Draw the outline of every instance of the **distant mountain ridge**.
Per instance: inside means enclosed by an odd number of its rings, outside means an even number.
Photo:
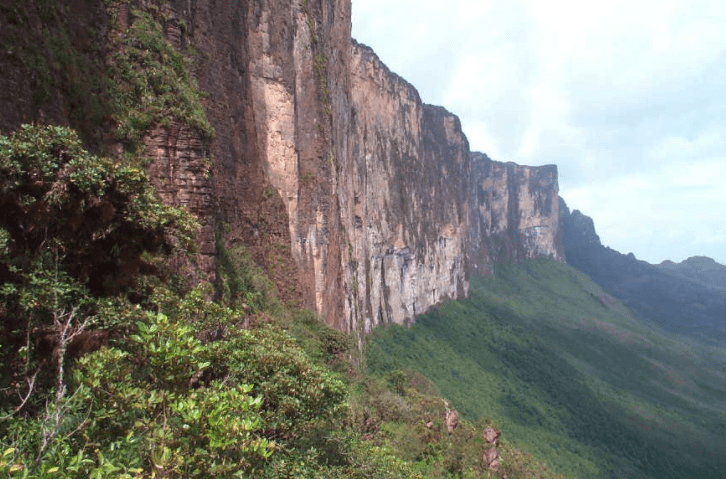
[[[571,212],[564,201],[560,198],[560,219],[566,258],[568,263],[586,273],[595,281],[638,313],[641,317],[655,322],[670,331],[699,337],[710,342],[726,343],[726,290],[720,274],[726,274],[726,267],[708,258],[695,257],[678,264],[670,262],[655,265],[639,260],[632,253],[625,255],[601,244],[592,220],[577,210]]]
[[[708,288],[720,291],[726,291],[726,266],[719,263],[711,258],[703,256],[695,256],[678,263],[668,260],[664,261],[657,266],[663,271],[674,276],[700,284]]]

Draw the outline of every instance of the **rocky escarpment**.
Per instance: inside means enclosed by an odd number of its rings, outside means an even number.
[[[562,259],[558,220],[559,210],[556,166],[531,167],[496,162],[479,153],[472,153],[457,117],[440,107],[423,104],[415,88],[384,65],[369,47],[353,42],[351,65],[352,108],[347,161],[341,171],[341,213],[346,230],[348,252],[345,266],[347,285],[346,315],[350,324],[358,324],[365,330],[387,322],[405,323],[444,299],[460,297],[468,293],[467,275],[472,272],[488,273],[495,262],[509,262],[544,255]]]
[[[470,221],[467,203],[470,166],[468,144],[457,118],[441,108],[423,104],[416,90],[404,80],[388,70],[368,47],[354,43],[351,64],[352,109],[347,156],[341,170],[341,211],[346,229],[347,248],[346,263],[347,294],[346,311],[350,324],[360,318],[364,331],[386,322],[404,323],[446,298],[458,297],[467,293],[465,245]]]
[[[472,270],[482,274],[488,273],[490,266],[498,262],[513,262],[540,256],[549,256],[560,261],[564,260],[561,232],[559,221],[559,207],[557,166],[553,165],[538,167],[521,166],[511,162],[505,163],[493,161],[484,154],[475,152],[471,156],[473,174],[471,200],[472,217],[470,262]]]
[[[142,142],[156,186],[164,201],[189,208],[200,220],[198,269],[212,279],[223,252],[240,244],[269,272],[286,300],[317,310],[326,322],[343,331],[365,332],[385,322],[405,323],[445,299],[467,295],[469,273],[487,273],[496,262],[517,261],[542,254],[563,259],[558,220],[557,173],[553,166],[535,168],[495,162],[481,154],[472,153],[457,117],[442,108],[423,104],[414,87],[390,71],[369,48],[351,41],[351,0],[243,0],[238,2],[184,1],[157,2],[150,0],[102,2],[84,10],[79,3],[29,2],[26,16],[6,0],[0,14],[43,37],[48,8],[54,8],[55,31],[70,23],[69,34],[57,36],[73,53],[74,63],[102,77],[120,38],[129,45],[143,45],[132,38],[139,17],[154,22],[171,45],[191,59],[194,81],[206,96],[201,103],[215,136],[206,135],[201,120],[177,115],[159,118],[145,129]],[[2,52],[4,85],[21,93],[1,96],[6,112],[24,102],[12,117],[4,118],[1,127],[7,131],[27,120],[69,123],[91,132],[93,123],[109,130],[117,118],[109,113],[97,121],[78,121],[80,108],[68,100],[74,84],[65,82],[52,45],[18,54]],[[107,135],[91,135],[100,146],[124,154]],[[45,99],[41,90],[33,104],[26,89],[55,85]],[[51,79],[25,81],[48,70]],[[159,49],[160,63],[170,56]],[[100,46],[88,49],[89,38]],[[154,48],[142,48],[142,52],[156,54]],[[79,85],[93,95],[94,87]],[[15,40],[4,35],[3,45]]]

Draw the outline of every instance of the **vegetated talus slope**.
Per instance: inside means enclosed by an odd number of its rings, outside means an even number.
[[[471,420],[486,416],[501,425],[505,435],[550,464],[555,471],[574,478],[722,478],[726,444],[726,351],[664,332],[635,319],[623,305],[606,293],[585,275],[571,267],[548,260],[534,260],[523,264],[498,267],[495,276],[472,278],[470,299],[450,302],[420,317],[410,329],[395,326],[380,330],[373,336],[368,349],[369,368],[374,372],[413,368],[426,376]]]

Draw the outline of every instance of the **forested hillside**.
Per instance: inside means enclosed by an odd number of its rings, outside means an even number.
[[[375,333],[367,353],[371,372],[386,373],[401,368],[425,375],[473,421],[482,418],[499,423],[506,436],[530,451],[557,472],[571,478],[722,478],[726,451],[726,350],[666,332],[638,319],[580,271],[545,259],[517,265],[501,266],[490,278],[472,278],[472,293],[469,299],[446,304],[421,317],[412,328],[389,327]]]

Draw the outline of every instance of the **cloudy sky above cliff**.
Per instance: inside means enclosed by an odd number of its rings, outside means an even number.
[[[624,253],[632,252],[639,258],[656,264],[665,259],[680,261],[692,255],[707,255],[726,265],[726,27],[726,2],[719,0],[613,0],[606,2],[519,0],[353,0],[353,37],[372,47],[387,66],[417,87],[424,102],[441,105],[458,115],[473,150],[486,152],[492,159],[535,165],[554,163],[559,167],[561,195],[570,206],[592,217],[603,244]]]

